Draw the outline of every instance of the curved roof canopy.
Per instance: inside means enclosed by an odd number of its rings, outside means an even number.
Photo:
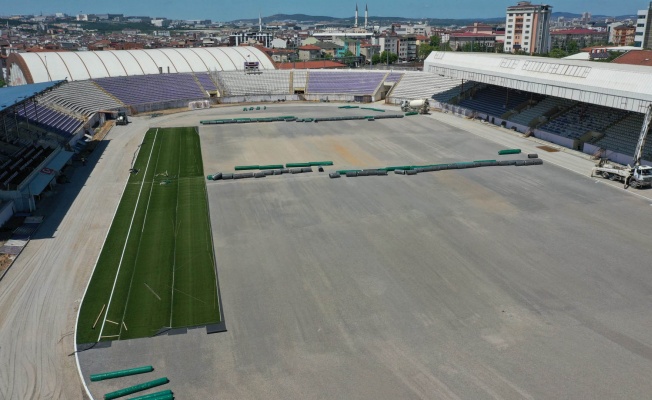
[[[652,100],[652,70],[646,66],[627,65],[597,62],[511,55],[449,52],[431,52],[424,64],[424,71],[448,77],[462,79],[563,98],[625,110],[644,113]]]
[[[259,69],[274,69],[274,65],[267,55],[255,47],[210,47],[206,48],[171,48],[140,50],[122,50],[67,52],[41,52],[13,54],[8,61],[12,84],[33,83],[67,79],[69,81],[121,76],[142,75],[164,73],[179,73],[244,70],[244,62],[259,62]]]

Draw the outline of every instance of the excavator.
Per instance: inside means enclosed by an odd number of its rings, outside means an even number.
[[[608,159],[602,158],[596,166],[592,169],[591,176],[599,175],[606,179],[624,182],[624,188],[632,187],[640,189],[652,186],[652,166],[641,165],[642,156],[648,134],[650,130],[652,121],[652,104],[650,104],[647,110],[642,128],[635,151],[633,161],[631,165],[623,166],[609,163]]]

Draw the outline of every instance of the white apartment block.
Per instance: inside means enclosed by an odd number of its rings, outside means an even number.
[[[637,14],[637,21],[636,26],[635,41],[634,46],[644,49],[652,47],[652,30],[650,18],[652,17],[652,3],[651,1],[648,10],[639,10]]]
[[[527,1],[521,1],[515,6],[511,6],[507,8],[506,17],[506,22],[504,52],[509,52],[522,51],[529,54],[540,53],[538,54],[549,53],[551,44],[550,35],[550,22],[552,10],[552,6],[546,5],[534,5]]]

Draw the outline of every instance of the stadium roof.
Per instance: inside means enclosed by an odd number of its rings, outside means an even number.
[[[500,54],[445,52],[431,52],[424,64],[424,71],[450,77],[506,87],[523,91],[537,93],[620,109],[644,113],[652,100],[652,76],[648,67],[644,66],[568,60]]]
[[[66,79],[70,81],[120,76],[142,75],[164,73],[179,73],[244,70],[244,62],[259,62],[259,69],[274,69],[273,61],[263,52],[254,46],[240,47],[174,48],[139,50],[129,50],[29,53],[13,53],[8,58],[9,81],[12,86]]]
[[[61,83],[63,81],[57,81],[53,82],[47,82],[35,84],[10,87],[0,88],[0,112],[1,112],[34,96]]]

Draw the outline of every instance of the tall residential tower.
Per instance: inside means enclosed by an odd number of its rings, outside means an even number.
[[[645,49],[652,47],[652,3],[651,1],[648,10],[639,10],[638,14],[635,37],[635,41],[634,46],[639,47]]]
[[[527,1],[519,1],[516,6],[508,6],[506,13],[506,23],[504,52],[511,52],[522,51],[530,55],[535,53],[542,54],[547,53],[551,50],[550,29],[550,22],[552,10],[552,6],[546,5],[534,5]]]

